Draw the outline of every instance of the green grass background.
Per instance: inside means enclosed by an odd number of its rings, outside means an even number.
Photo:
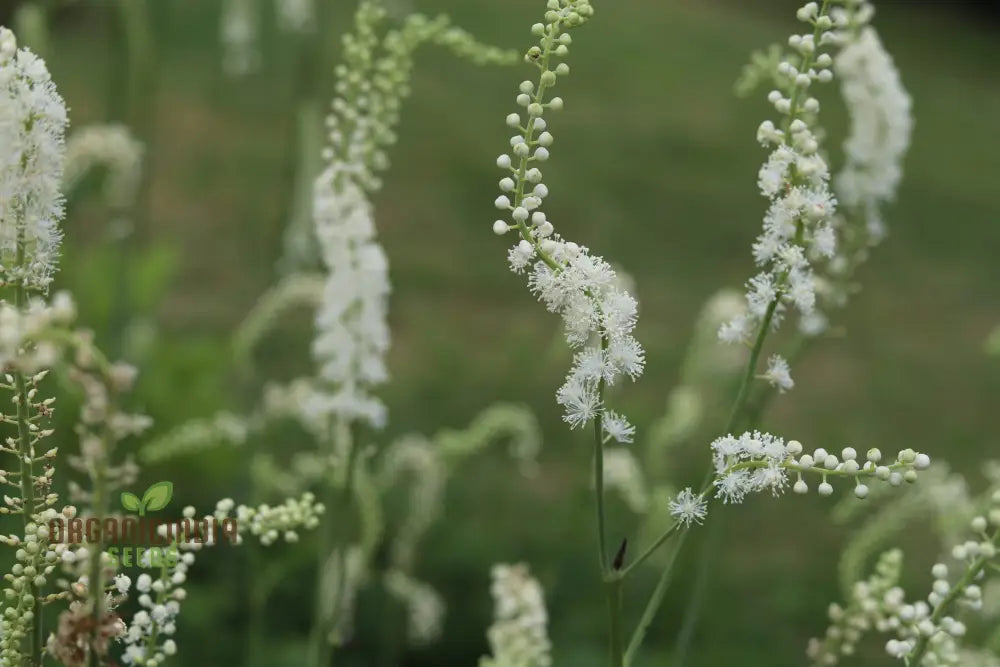
[[[542,475],[526,482],[499,453],[474,464],[450,486],[446,514],[427,541],[419,574],[443,591],[450,605],[445,636],[438,644],[400,656],[401,665],[471,665],[486,648],[483,632],[489,623],[488,568],[495,561],[527,561],[546,586],[558,666],[587,667],[604,663],[604,604],[598,587],[588,489],[589,444],[585,435],[563,428],[553,396],[569,362],[557,343],[558,324],[505,268],[506,241],[490,233],[498,174],[493,163],[509,135],[502,121],[528,68],[477,69],[430,48],[421,53],[385,187],[376,200],[380,236],[392,265],[392,383],[382,392],[390,408],[389,436],[461,426],[494,400],[521,401],[537,411],[546,435]],[[649,356],[646,375],[618,396],[642,432],[662,413],[699,307],[719,287],[740,285],[752,271],[749,249],[765,208],[754,182],[765,153],[754,141],[756,126],[772,113],[761,99],[736,100],[731,86],[751,51],[780,40],[796,28],[793,3],[709,0],[596,1],[596,19],[574,36],[570,76],[560,91],[567,108],[549,122],[556,139],[546,176],[549,214],[563,233],[626,268],[636,280],[642,315],[636,332]],[[1000,318],[998,195],[1000,88],[996,63],[997,27],[928,2],[888,2],[879,7],[878,26],[914,99],[916,127],[898,203],[887,214],[892,234],[860,276],[865,286],[842,319],[849,335],[817,347],[795,368],[796,389],[774,402],[764,426],[812,446],[924,450],[974,477],[983,459],[996,455],[1000,369],[983,356],[983,340]],[[266,27],[261,71],[237,81],[221,74],[217,1],[156,0],[154,10],[159,46],[149,221],[132,257],[131,280],[169,275],[164,289],[136,306],[157,325],[137,400],[157,420],[158,430],[225,408],[245,409],[249,398],[228,365],[229,334],[275,276],[292,154],[293,42]],[[829,525],[825,500],[814,497],[761,498],[725,510],[726,533],[714,563],[690,665],[803,665],[806,638],[824,630],[826,604],[837,594],[835,562],[846,529]],[[107,3],[82,3],[55,16],[51,68],[77,127],[106,119],[121,64],[115,60],[114,12]],[[183,665],[237,665],[244,644],[238,553],[207,554],[199,562],[180,622]],[[79,293],[84,316],[104,317],[115,292],[115,260],[101,242],[102,213],[85,200],[70,211],[64,284]],[[446,13],[487,42],[524,49],[542,0],[423,0],[418,10]],[[145,475],[174,480],[178,502],[207,505],[222,496],[242,496],[239,452],[216,452]],[[268,615],[267,665],[295,665],[311,607],[311,575],[306,569],[282,584]],[[692,549],[653,629],[643,665],[666,665],[699,551]],[[267,366],[281,376],[305,368],[310,321],[304,316],[264,348]],[[374,665],[380,619],[375,603],[362,596],[359,634],[340,664]],[[841,137],[846,120],[831,86],[822,113],[833,137]],[[627,591],[627,617],[633,622],[654,580],[648,573]],[[707,460],[707,436],[673,466],[690,472]],[[916,586],[927,587],[926,554],[911,561]],[[614,506],[615,537],[633,529],[622,509]],[[354,3],[337,0],[338,27],[346,26]],[[279,432],[275,448],[301,446]],[[884,664],[878,649],[861,664]]]

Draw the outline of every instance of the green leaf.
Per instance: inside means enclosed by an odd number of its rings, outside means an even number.
[[[142,499],[142,504],[145,511],[156,511],[164,508],[171,501],[173,490],[173,484],[169,481],[163,481],[152,484],[145,492]]]
[[[138,511],[140,508],[140,498],[131,492],[122,492],[120,498],[122,506],[129,511]]]

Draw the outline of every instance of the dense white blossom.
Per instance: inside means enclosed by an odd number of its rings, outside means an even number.
[[[602,399],[603,387],[614,384],[624,377],[634,379],[642,373],[645,362],[644,350],[632,334],[639,312],[636,300],[622,287],[611,264],[576,243],[564,240],[542,209],[549,192],[539,166],[548,160],[554,140],[544,116],[563,107],[562,99],[556,96],[546,101],[546,91],[570,71],[567,64],[553,62],[567,54],[572,41],[568,29],[585,22],[594,12],[588,0],[558,0],[551,2],[544,23],[535,24],[532,31],[541,41],[526,53],[526,61],[536,63],[542,71],[538,83],[522,81],[515,101],[524,111],[507,115],[506,123],[515,130],[509,141],[512,151],[498,157],[497,166],[505,172],[499,183],[501,193],[493,203],[506,217],[493,223],[493,231],[501,236],[514,229],[521,239],[507,252],[511,271],[527,275],[530,289],[549,311],[561,315],[567,343],[577,351],[566,381],[556,394],[558,403],[564,407],[564,419],[574,429],[602,417],[604,434],[620,442],[631,442],[634,430],[622,415],[607,411]]]
[[[548,618],[541,586],[530,574],[526,565],[508,565],[498,564],[493,567],[491,591],[495,602],[493,623],[487,633],[492,655],[480,660],[480,667],[548,667],[552,664],[551,645],[547,632]]]
[[[384,382],[388,376],[383,358],[391,342],[386,318],[390,290],[387,259],[375,236],[372,206],[359,186],[347,179],[338,179],[337,165],[327,168],[316,181],[314,202],[314,222],[323,260],[328,272],[322,300],[316,316],[317,333],[313,345],[313,353],[319,365],[319,377],[331,391],[316,396],[314,409],[321,414],[333,414],[349,421],[362,420],[379,427],[385,423],[385,409],[381,402],[369,393],[372,388]]]
[[[56,267],[61,236],[58,225],[64,214],[64,204],[61,189],[65,155],[65,133],[68,122],[66,107],[58,93],[44,62],[27,49],[18,49],[14,34],[6,28],[0,28],[0,279],[8,283],[19,283],[28,289],[47,290]]]
[[[835,59],[834,67],[841,82],[841,89],[851,120],[849,135],[844,144],[846,163],[835,179],[835,186],[841,204],[864,217],[870,238],[877,241],[886,234],[879,209],[882,204],[893,201],[902,175],[902,161],[909,147],[913,126],[911,113],[912,101],[904,87],[891,57],[886,51],[874,27],[864,26],[852,33]]]
[[[829,188],[829,169],[821,153],[816,116],[819,110],[819,101],[810,95],[811,85],[832,80],[832,57],[822,49],[834,39],[834,21],[813,1],[799,10],[797,17],[815,30],[811,33],[792,35],[787,42],[794,55],[779,60],[773,75],[779,86],[768,94],[767,99],[784,119],[780,123],[766,120],[758,127],[757,138],[763,146],[772,146],[772,152],[758,173],[758,189],[770,202],[763,223],[763,229],[753,245],[752,254],[760,272],[746,283],[747,311],[720,326],[719,337],[725,342],[750,342],[767,323],[776,327],[790,306],[803,317],[812,317],[815,311],[817,287],[813,264],[818,259],[831,258],[837,250],[837,240],[833,225],[836,201]]]

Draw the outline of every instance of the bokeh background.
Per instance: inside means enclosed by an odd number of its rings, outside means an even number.
[[[443,592],[449,606],[443,639],[431,646],[411,650],[384,640],[385,626],[402,620],[372,595],[361,596],[357,636],[340,656],[343,665],[471,666],[486,650],[484,631],[490,621],[489,568],[492,562],[528,562],[546,588],[557,664],[585,667],[604,664],[604,606],[594,561],[587,436],[564,429],[553,395],[568,365],[556,322],[505,267],[506,241],[490,233],[498,174],[493,163],[509,135],[503,123],[525,68],[478,69],[429,46],[421,51],[385,187],[376,199],[378,231],[391,263],[392,382],[381,392],[390,408],[389,426],[371,442],[464,425],[493,401],[523,402],[535,411],[545,434],[540,473],[526,480],[500,449],[476,459],[449,483],[445,513],[425,542],[418,574]],[[130,122],[147,144],[148,194],[129,240],[114,239],[94,187],[71,202],[61,286],[74,290],[84,319],[107,345],[138,361],[143,374],[134,401],[156,420],[156,433],[223,409],[246,412],[264,378],[288,378],[309,368],[310,314],[292,318],[259,349],[255,374],[248,376],[233,364],[232,332],[277,275],[296,157],[294,109],[304,60],[298,38],[275,29],[271,2],[261,2],[260,64],[256,71],[235,79],[222,72],[218,0],[157,0],[148,4],[155,47],[151,78],[130,82],[121,37],[122,10],[115,3],[81,0],[53,10],[48,60],[76,127],[111,120]],[[983,342],[1000,317],[1000,197],[1000,72],[995,59],[1000,27],[989,4],[879,2],[877,25],[914,99],[916,126],[898,203],[887,212],[891,234],[859,276],[864,287],[840,318],[847,335],[818,345],[795,367],[796,389],[773,402],[764,419],[765,427],[813,446],[896,449],[911,447],[947,461],[976,484],[982,460],[996,455],[1000,366],[983,355]],[[663,414],[701,304],[721,287],[739,287],[752,270],[749,249],[766,205],[754,186],[764,151],[754,141],[756,126],[771,113],[760,95],[738,100],[732,86],[751,52],[783,39],[795,28],[794,3],[776,0],[633,0],[596,4],[596,19],[575,35],[570,75],[560,93],[568,105],[550,124],[557,139],[547,175],[549,215],[566,235],[593,248],[631,273],[642,308],[637,334],[648,352],[647,373],[617,396],[643,432]],[[829,523],[828,501],[811,494],[717,509],[725,529],[709,569],[704,606],[687,665],[803,665],[806,639],[824,631],[826,604],[838,595],[835,560],[850,528]],[[225,548],[200,558],[181,617],[179,665],[242,665],[246,649],[245,558]],[[225,448],[145,471],[143,481],[174,480],[176,502],[209,507],[220,497],[241,498],[247,481],[241,450]],[[542,0],[421,0],[412,6],[427,13],[443,12],[485,41],[522,50]],[[287,577],[268,604],[262,664],[298,665],[312,607],[313,576],[306,564]],[[695,542],[654,626],[642,665],[669,665],[680,619],[702,551]],[[710,424],[663,465],[680,481],[697,481],[715,432]],[[328,98],[340,31],[349,25],[353,1],[323,0],[333,4],[327,51],[312,60]],[[912,585],[924,590],[931,551],[918,525],[906,536]],[[836,145],[847,123],[832,86],[822,114]],[[627,593],[627,618],[635,619],[656,575],[640,576]],[[637,522],[614,500],[611,536],[632,536]],[[299,447],[296,435],[277,432],[268,447]],[[273,548],[269,556],[284,559],[308,543]],[[869,664],[884,660],[875,641]]]

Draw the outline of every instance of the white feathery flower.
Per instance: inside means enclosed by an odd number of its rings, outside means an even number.
[[[703,522],[707,514],[707,501],[700,495],[694,493],[690,486],[679,493],[669,504],[669,509],[670,513],[678,522],[687,527],[695,523],[700,524]]]
[[[849,135],[844,145],[846,163],[835,180],[838,197],[847,208],[857,211],[865,217],[870,237],[878,241],[885,233],[879,212],[881,204],[893,201],[902,175],[902,161],[909,147],[913,126],[911,111],[912,100],[903,86],[897,69],[873,27],[865,26],[848,38],[845,45],[835,59],[834,64],[851,120]]]
[[[768,361],[767,369],[763,377],[773,386],[777,387],[782,393],[793,388],[795,383],[790,374],[790,370],[789,365],[785,359],[779,355],[772,355]]]
[[[486,633],[492,654],[480,662],[481,667],[548,667],[552,666],[551,645],[547,632],[548,617],[541,586],[530,574],[527,566],[498,564],[493,567],[491,592],[494,599],[494,621]]]
[[[44,62],[27,49],[17,49],[15,35],[7,28],[0,28],[0,157],[0,279],[7,283],[19,283],[29,289],[45,291],[51,282],[56,266],[61,235],[58,225],[64,214],[64,202],[60,191],[65,159],[65,133],[68,122],[66,107],[58,93]]]
[[[635,428],[625,417],[616,412],[610,410],[606,410],[603,416],[602,425],[605,435],[610,438],[621,444],[633,443]]]

